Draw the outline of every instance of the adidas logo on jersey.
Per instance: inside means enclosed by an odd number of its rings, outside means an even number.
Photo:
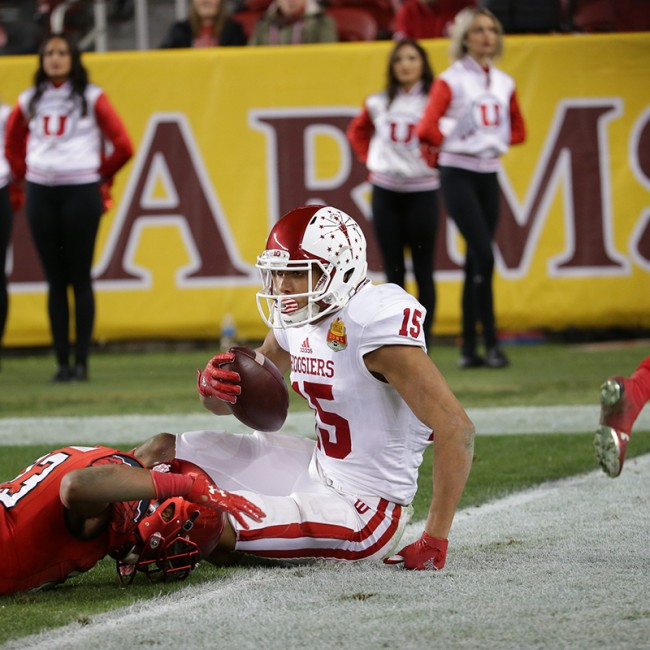
[[[300,352],[304,354],[310,354],[314,352],[310,346],[309,341],[307,337],[302,343],[300,347]]]

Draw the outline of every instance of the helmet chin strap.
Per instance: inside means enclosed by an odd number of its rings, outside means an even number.
[[[303,307],[291,313],[284,313],[278,310],[280,320],[283,324],[291,326],[307,321],[311,316],[312,318],[319,313],[320,309],[317,305],[312,304],[310,309],[310,304],[308,303]]]

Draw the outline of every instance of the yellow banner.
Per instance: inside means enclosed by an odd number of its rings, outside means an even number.
[[[254,264],[273,222],[290,208],[309,202],[332,203],[362,222],[370,245],[372,279],[382,281],[377,250],[373,240],[365,168],[356,161],[343,134],[351,117],[359,111],[365,96],[383,87],[390,42],[304,46],[84,54],[92,81],[102,86],[124,120],[137,153],[117,177],[114,188],[115,208],[104,216],[99,233],[94,266],[97,313],[95,337],[98,341],[157,338],[217,338],[224,314],[233,314],[239,338],[262,338],[266,331],[254,305],[259,280]],[[497,238],[496,308],[499,327],[504,330],[561,329],[568,327],[650,327],[650,94],[650,34],[509,37],[500,66],[515,78],[529,139],[504,156],[502,215]],[[10,315],[5,340],[7,346],[46,344],[50,341],[46,310],[46,288],[23,215],[16,216],[10,261]],[[452,334],[459,331],[462,243],[450,222],[442,219],[436,255],[438,298],[435,333]],[[0,87],[3,100],[13,104],[19,92],[30,85],[36,65],[36,57],[0,58]],[[447,40],[424,41],[437,73],[448,67]]]

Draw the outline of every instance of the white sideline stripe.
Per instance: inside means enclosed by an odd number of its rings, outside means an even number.
[[[441,574],[408,572],[378,564],[337,565],[320,563],[294,568],[244,568],[200,586],[189,585],[177,593],[140,602],[126,608],[6,644],[4,650],[120,650],[143,647],[162,649],[193,648],[299,650],[337,647],[369,650],[384,647],[417,650],[430,646],[454,649],[482,648],[556,650],[560,648],[647,649],[650,636],[647,595],[650,550],[646,536],[650,526],[650,455],[628,460],[621,478],[610,480],[599,471],[547,484],[482,506],[458,512],[452,531],[447,566]],[[421,534],[421,523],[408,526],[404,541],[411,542]]]
[[[98,416],[19,418],[0,418],[0,446],[42,444],[88,444],[103,443],[107,444],[134,443],[160,432],[179,433],[192,430],[215,429],[224,429],[231,432],[246,432],[251,431],[232,416],[216,417],[208,413],[197,414]],[[503,407],[467,409],[479,435],[539,433],[586,433],[594,430],[597,425],[600,410],[598,405],[583,406]],[[290,413],[283,430],[289,433],[310,436],[314,430],[313,414],[306,412]],[[650,430],[650,409],[646,409],[640,416],[635,425],[635,430]]]

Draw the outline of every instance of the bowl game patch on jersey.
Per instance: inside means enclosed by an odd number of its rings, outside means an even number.
[[[345,324],[340,318],[336,318],[331,325],[327,337],[327,344],[334,352],[344,350],[347,346],[347,340]]]

